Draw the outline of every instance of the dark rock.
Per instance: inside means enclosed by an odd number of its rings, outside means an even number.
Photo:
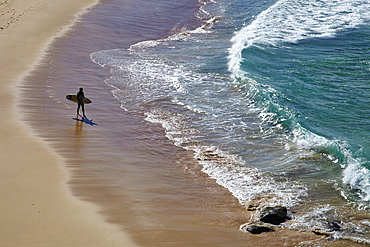
[[[327,225],[330,231],[343,231],[342,227],[337,223],[339,222],[334,221],[332,222],[328,222]]]
[[[256,211],[257,210],[259,206],[258,205],[250,204],[249,206],[248,204],[247,210],[250,211]]]
[[[269,207],[265,208],[261,214],[260,220],[263,222],[268,223],[275,224],[273,225],[278,225],[286,221],[291,219],[292,218],[288,215],[287,210],[285,207],[278,206],[276,207]]]
[[[274,232],[275,230],[271,228],[266,227],[262,226],[252,225],[248,227],[247,226],[246,230],[251,233],[254,234],[260,234],[264,232]]]
[[[326,232],[321,229],[312,229],[311,231],[316,235],[323,236],[327,236],[327,237],[332,235],[332,233],[330,233]]]

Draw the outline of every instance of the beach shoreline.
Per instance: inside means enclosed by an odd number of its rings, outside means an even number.
[[[63,35],[78,19],[81,15],[98,2],[94,0],[74,1],[52,1],[36,0],[22,1],[16,0],[11,2],[5,1],[0,2],[0,37],[0,62],[1,84],[0,111],[3,116],[0,120],[1,138],[0,150],[1,164],[1,187],[0,194],[2,201],[0,208],[1,212],[0,246],[135,246],[130,237],[115,225],[107,223],[98,213],[98,208],[93,204],[81,201],[72,195],[67,184],[70,174],[64,166],[64,160],[57,154],[39,137],[34,134],[28,125],[21,121],[19,104],[26,100],[19,95],[18,88],[25,76],[36,67],[55,38]]]
[[[91,31],[79,30],[67,32],[80,15],[96,2],[92,0],[60,2],[41,0],[32,0],[22,5],[20,9],[27,9],[24,14],[15,14],[20,19],[4,27],[0,34],[8,39],[0,39],[0,51],[3,58],[0,70],[2,74],[0,111],[6,116],[0,119],[2,143],[0,148],[2,165],[1,169],[2,223],[0,237],[0,246],[136,246],[241,246],[266,246],[272,242],[277,246],[295,246],[307,240],[307,246],[315,246],[309,241],[323,238],[312,233],[280,229],[276,232],[257,235],[242,232],[237,228],[249,220],[250,214],[228,191],[202,172],[192,153],[176,147],[165,137],[162,129],[120,109],[119,101],[112,101],[111,89],[102,82],[109,76],[109,72],[92,63],[87,56],[92,48],[85,48],[97,38],[81,39],[86,43],[82,45],[76,33],[83,32],[93,35]],[[76,93],[79,86],[84,86],[87,97],[92,98],[94,103],[87,106],[88,123],[76,120],[75,105],[65,99],[65,94]],[[160,38],[166,28],[159,27],[151,34],[138,31],[135,25],[120,26],[116,39],[128,34],[120,44],[124,47],[145,38]],[[97,32],[101,37],[102,49],[120,48],[117,44],[104,44],[109,35]],[[23,58],[22,41],[28,38],[34,46],[24,48],[28,53]],[[61,20],[57,22],[29,21],[36,14],[40,18]],[[121,15],[135,23],[137,16]],[[323,241],[322,246],[331,246],[329,242]],[[142,4],[146,1],[138,1],[130,4]],[[83,52],[83,56],[76,55],[76,51]],[[122,139],[113,139],[116,135]],[[143,146],[144,142],[152,145]],[[170,25],[168,21],[161,24]],[[15,0],[12,4],[21,3]],[[71,75],[65,76],[71,70]]]
[[[110,76],[108,71],[93,63],[89,58],[90,53],[103,49],[126,48],[138,42],[163,38],[173,34],[174,26],[179,30],[196,28],[200,22],[192,15],[197,9],[196,1],[168,1],[165,8],[145,0],[127,4],[115,13],[124,20],[115,19],[112,9],[113,1],[101,6],[105,11],[92,11],[66,35],[56,40],[39,66],[26,79],[26,84],[21,86],[22,96],[30,100],[21,106],[26,121],[40,137],[50,142],[54,150],[64,158],[64,165],[73,175],[68,181],[68,186],[76,197],[99,206],[101,214],[107,222],[112,222],[126,232],[141,246],[164,246],[170,243],[174,246],[230,246],[242,246],[253,241],[255,246],[265,246],[272,238],[278,240],[280,245],[292,246],[298,242],[317,238],[310,233],[284,231],[266,236],[257,236],[240,231],[239,226],[249,221],[250,215],[228,191],[202,172],[192,153],[174,146],[172,142],[166,138],[160,126],[149,123],[141,116],[135,116],[122,110],[110,91],[110,87],[102,82]],[[64,95],[74,93],[80,86],[84,87],[86,96],[92,99],[94,103],[86,106],[87,113],[91,125],[75,120],[75,104],[68,102]],[[172,21],[174,14],[181,23],[177,24]],[[147,16],[149,19],[137,19],[139,15]],[[111,24],[110,29],[103,25],[107,23]],[[106,18],[102,21],[109,14],[112,19]],[[108,31],[113,28],[113,34]]]

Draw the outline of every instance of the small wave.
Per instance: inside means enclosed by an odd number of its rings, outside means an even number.
[[[255,20],[249,25],[245,27],[236,34],[232,41],[235,43],[242,43],[247,46],[254,44],[266,44],[276,46],[284,42],[294,43],[300,40],[312,38],[333,37],[339,32],[353,28],[363,24],[370,19],[370,3],[362,0],[327,0],[323,1],[319,0],[281,0],[257,16]]]
[[[146,49],[157,46],[166,44],[171,41],[177,41],[189,36],[192,34],[203,33],[209,33],[214,24],[218,18],[213,16],[204,9],[209,4],[215,2],[211,0],[199,0],[199,4],[200,6],[198,11],[195,15],[199,20],[203,20],[204,22],[202,25],[194,29],[183,28],[179,30],[173,30],[174,34],[165,38],[161,39],[153,40],[147,40],[131,45],[128,49],[128,51],[133,52],[141,52]]]
[[[333,37],[339,32],[353,28],[363,24],[370,19],[370,2],[361,0],[281,0],[258,15],[252,23],[238,31],[235,36],[231,40],[233,44],[230,50],[229,63],[229,70],[236,76],[241,73],[239,66],[243,59],[241,55],[242,50],[253,45],[263,45],[280,46],[286,43],[295,43],[301,40],[313,38]]]
[[[346,141],[334,140],[329,140],[326,138],[313,133],[302,127],[298,123],[292,133],[292,143],[295,143],[300,149],[313,150],[326,156],[333,163],[342,167],[343,169],[342,174],[343,172],[342,183],[350,185],[351,191],[346,191],[345,187],[343,190],[347,192],[341,195],[351,201],[355,201],[370,202],[370,171],[362,166],[364,163],[361,158],[354,158],[354,156],[350,150],[350,146]],[[355,191],[355,195],[350,196],[349,194],[353,194]]]

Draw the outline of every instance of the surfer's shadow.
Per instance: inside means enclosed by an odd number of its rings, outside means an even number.
[[[92,126],[98,125],[98,124],[93,122],[93,119],[89,119],[86,117],[83,118],[83,116],[81,119],[77,117],[75,118],[71,118],[74,120],[82,122],[88,124]]]

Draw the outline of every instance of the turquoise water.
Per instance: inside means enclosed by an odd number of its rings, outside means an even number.
[[[339,37],[307,40],[296,44],[287,44],[284,49],[276,48],[249,48],[243,51],[243,56],[249,59],[241,64],[241,68],[251,74],[247,78],[258,82],[257,88],[259,95],[254,97],[258,105],[274,115],[268,120],[288,131],[294,142],[300,142],[303,148],[311,149],[328,155],[344,168],[343,182],[350,185],[355,189],[359,189],[359,200],[369,201],[369,188],[368,177],[359,174],[366,174],[369,167],[369,122],[367,114],[369,110],[369,99],[367,95],[369,84],[367,79],[369,44],[365,34],[370,30],[366,27],[361,27],[357,29],[342,33]],[[317,134],[322,140],[318,141],[316,136],[312,139],[311,134]],[[266,92],[262,85],[274,91]],[[355,170],[350,170],[351,164]],[[301,133],[304,129],[308,133]]]
[[[365,1],[303,0],[255,1],[238,0],[220,1],[200,1],[197,15],[205,24],[197,29],[182,29],[166,39],[139,42],[128,49],[119,49],[97,51],[91,54],[92,61],[111,70],[111,77],[104,81],[113,88],[112,92],[125,111],[145,116],[147,121],[161,125],[174,145],[193,151],[204,171],[237,198],[241,204],[256,203],[264,205],[284,205],[299,212],[286,227],[303,230],[315,227],[326,229],[325,221],[339,220],[345,231],[335,233],[336,238],[344,237],[369,243],[370,222],[367,217],[370,198],[370,170],[369,121],[367,115],[370,109],[367,90],[370,86],[368,81],[370,41],[369,36],[370,4]]]
[[[272,114],[269,120],[287,130],[291,140],[301,148],[310,149],[326,155],[343,168],[342,181],[356,191],[359,201],[369,201],[369,178],[368,167],[369,149],[367,131],[367,118],[368,100],[366,96],[368,63],[367,56],[369,50],[368,29],[366,25],[369,19],[369,4],[363,1],[279,1],[260,14],[251,24],[244,28],[233,38],[234,44],[230,59],[230,67],[238,81],[252,80],[258,95],[256,104]]]

